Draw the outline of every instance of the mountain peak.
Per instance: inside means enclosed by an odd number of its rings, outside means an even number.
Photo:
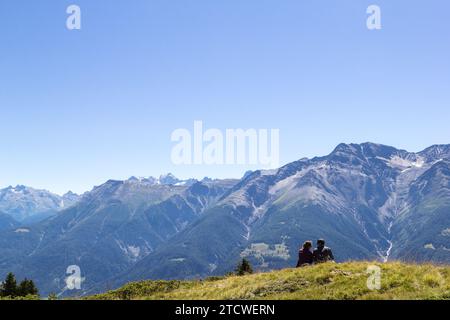
[[[362,159],[371,158],[382,158],[389,159],[395,156],[395,155],[399,155],[405,157],[412,154],[404,150],[397,149],[391,146],[376,143],[368,142],[358,144],[348,144],[342,143],[337,146],[330,155],[335,156],[343,156],[350,155],[355,156]]]
[[[341,143],[339,144],[335,147],[335,148],[332,153],[341,152],[343,152],[351,150],[351,145],[346,143]]]
[[[8,214],[16,220],[20,222],[32,218],[36,221],[54,214],[62,208],[61,204],[63,200],[68,204],[72,204],[76,201],[78,196],[74,195],[67,196],[66,198],[52,193],[46,190],[36,189],[22,185],[18,185],[14,187],[10,186],[4,189],[0,189],[0,210]]]
[[[69,190],[69,191],[62,195],[62,198],[70,198],[79,197],[79,195]]]
[[[188,186],[193,184],[198,181],[197,180],[192,178],[186,179],[185,180],[177,178],[176,176],[171,173],[166,173],[168,174],[163,174],[158,178],[152,177],[154,176],[144,177],[137,177],[133,176],[129,178],[126,182],[135,183],[144,183],[154,185],[167,185]]]
[[[450,159],[450,144],[440,144],[436,145],[433,145],[418,153],[419,155],[424,157],[429,161],[436,161],[444,159]]]
[[[164,174],[159,177],[159,180],[161,184],[175,184],[181,181],[171,173],[166,173],[168,174]]]
[[[11,185],[4,189],[2,189],[9,192],[18,193],[22,192],[28,189],[32,189],[22,185],[17,185],[13,187]]]

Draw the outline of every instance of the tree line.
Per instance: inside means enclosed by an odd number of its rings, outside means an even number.
[[[15,275],[9,272],[5,279],[0,285],[0,297],[8,297],[13,298],[31,296],[40,296],[37,288],[32,280],[26,278],[18,284]]]

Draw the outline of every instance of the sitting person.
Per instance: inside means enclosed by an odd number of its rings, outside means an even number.
[[[325,240],[321,239],[320,239],[318,240],[317,241],[317,247],[313,252],[313,261],[316,265],[316,263],[321,263],[330,261],[334,261],[334,257],[331,249],[325,246]]]
[[[312,243],[311,241],[306,241],[303,245],[302,249],[299,250],[299,257],[298,262],[296,268],[308,265],[311,265],[313,262]]]

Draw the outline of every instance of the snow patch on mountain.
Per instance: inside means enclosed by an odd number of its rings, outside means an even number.
[[[122,251],[127,257],[130,261],[136,261],[140,258],[141,248],[137,246],[131,245],[126,245],[123,241],[116,239],[115,241],[116,243]]]
[[[393,156],[387,163],[393,168],[397,168],[405,170],[405,169],[416,168],[422,168],[425,163],[425,159],[423,157],[417,156],[416,160],[415,161],[397,156]]]
[[[172,262],[178,262],[178,263],[186,261],[186,258],[174,258],[169,260]]]
[[[129,252],[132,257],[136,259],[137,258],[139,257],[140,253],[140,247],[134,246],[129,245],[128,247],[127,245],[127,252]]]

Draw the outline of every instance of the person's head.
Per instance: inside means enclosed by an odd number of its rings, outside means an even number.
[[[303,245],[303,249],[308,250],[310,250],[312,247],[312,241],[305,241]]]
[[[324,239],[321,239],[317,240],[317,246],[318,248],[322,248],[325,247],[325,241]]]

